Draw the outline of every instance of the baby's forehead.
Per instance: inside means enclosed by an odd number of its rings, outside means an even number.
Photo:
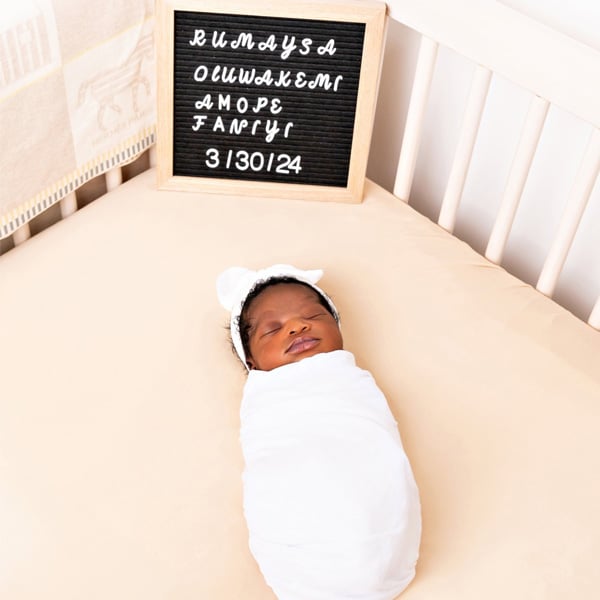
[[[260,298],[263,294],[280,295],[287,294],[285,295],[292,294],[301,297],[313,298],[318,299],[319,295],[315,289],[308,285],[301,282],[291,281],[287,281],[283,282],[276,282],[266,287],[256,298]]]
[[[252,314],[252,318],[257,318],[260,313],[271,310],[273,302],[277,302],[283,298],[287,300],[292,299],[295,301],[305,303],[321,302],[320,296],[317,291],[310,287],[301,283],[293,282],[277,282],[265,288],[253,299],[248,312]]]

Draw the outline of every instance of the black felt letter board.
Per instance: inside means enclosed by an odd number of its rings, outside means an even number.
[[[345,187],[347,185],[365,28],[362,23],[192,12],[176,10],[174,16],[173,175]]]

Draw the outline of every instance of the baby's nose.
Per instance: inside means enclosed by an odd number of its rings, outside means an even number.
[[[300,318],[289,319],[291,320],[288,323],[288,331],[289,335],[294,335],[308,329],[308,323],[304,320]]]

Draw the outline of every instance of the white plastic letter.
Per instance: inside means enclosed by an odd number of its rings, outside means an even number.
[[[301,71],[297,73],[295,80],[295,87],[297,88],[301,88],[305,87],[307,83],[306,78],[306,73],[302,71]]]
[[[258,44],[258,47],[260,51],[270,50],[271,51],[275,51],[277,47],[276,38],[274,34],[271,34],[267,39],[267,40]]]
[[[280,131],[277,120],[267,120],[265,128],[267,134],[265,138],[267,143],[271,143],[279,131]]]
[[[206,94],[203,98],[202,100],[199,100],[195,102],[195,109],[197,110],[201,110],[205,109],[210,110],[212,109],[214,104],[212,100],[211,94]]]
[[[271,114],[276,114],[280,113],[283,107],[281,106],[281,102],[279,98],[273,98],[271,102],[271,106],[270,109]]]
[[[204,124],[208,116],[204,115],[194,115],[195,122],[191,129],[194,131],[198,131]]]
[[[201,65],[196,68],[196,69],[194,73],[194,80],[200,82],[204,82],[208,74],[208,69],[205,65]]]
[[[302,55],[308,55],[310,51],[310,47],[314,41],[310,38],[303,38],[301,44],[302,48],[298,51]]]
[[[225,39],[225,32],[219,32],[215,31],[213,32],[212,41],[212,47],[215,48],[223,48],[227,46],[227,42]]]
[[[268,105],[268,98],[263,96],[259,97],[258,97],[257,101],[256,106],[252,109],[254,113],[258,113],[259,112],[265,107]]]
[[[251,33],[243,32],[238,35],[238,39],[231,42],[231,48],[236,49],[242,46],[250,50],[254,47],[255,44],[253,40],[253,34]]]
[[[281,59],[285,61],[296,48],[295,36],[291,36],[285,35],[282,44],[283,51],[281,54]]]
[[[206,36],[205,30],[201,29],[196,29],[194,35],[194,39],[189,41],[189,45],[194,46],[202,46],[205,44],[206,38],[205,40]]]
[[[218,107],[219,111],[225,110],[229,111],[231,107],[231,98],[230,94],[219,94]]]
[[[248,125],[248,121],[245,119],[240,119],[234,118],[231,123],[229,133],[235,135],[240,135],[243,131]]]
[[[225,132],[225,129],[222,117],[221,116],[217,116],[213,128],[213,132],[218,131]]]
[[[322,55],[327,54],[332,55],[336,53],[335,41],[334,39],[330,39],[324,46],[320,46],[317,51],[319,55]]]

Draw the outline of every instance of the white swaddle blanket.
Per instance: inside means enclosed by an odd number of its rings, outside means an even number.
[[[369,373],[357,367],[351,353],[341,350],[320,354],[268,371],[251,371],[248,376],[241,407],[241,441],[245,462],[243,478],[245,515],[250,533],[250,548],[266,580],[280,600],[389,600],[397,596],[414,577],[421,532],[420,506],[417,488],[393,417],[384,396]]]

